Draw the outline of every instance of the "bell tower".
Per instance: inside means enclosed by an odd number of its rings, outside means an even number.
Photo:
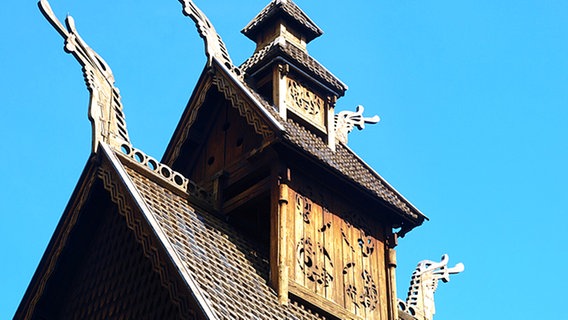
[[[332,74],[317,61],[308,54],[307,44],[324,33],[296,4],[288,0],[275,0],[260,12],[241,32],[256,43],[256,49],[254,54],[241,66],[241,70],[247,74],[246,81],[252,86],[267,100],[275,106],[279,114],[284,120],[291,118],[319,136],[334,150],[335,146],[334,109],[338,98],[344,95],[348,87]]]
[[[403,233],[422,222],[423,217],[346,146],[346,135],[353,127],[379,121],[362,117],[362,108],[358,108],[358,114],[346,112],[335,114],[336,101],[345,94],[348,87],[309,54],[307,44],[324,33],[292,0],[273,0],[241,31],[257,44],[253,55],[240,66],[243,79],[252,90],[268,103],[285,128],[283,139],[272,146],[273,156],[271,173],[276,183],[271,186],[270,225],[270,283],[278,294],[280,303],[287,304],[289,299],[300,300],[319,309],[332,318],[345,319],[396,319],[396,294],[394,279],[396,233],[392,230],[405,224]],[[414,218],[407,220],[407,213],[415,214]]]

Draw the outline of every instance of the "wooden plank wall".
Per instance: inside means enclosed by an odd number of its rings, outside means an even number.
[[[384,237],[385,229],[374,219],[367,217],[360,211],[329,189],[308,184],[305,179],[295,178],[289,193],[287,218],[288,232],[286,237],[288,243],[287,262],[289,270],[290,291],[311,302],[329,312],[340,311],[339,318],[344,318],[346,313],[356,319],[387,319],[387,294]]]

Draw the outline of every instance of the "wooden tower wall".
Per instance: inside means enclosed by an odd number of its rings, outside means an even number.
[[[341,319],[388,319],[392,301],[387,265],[389,250],[386,246],[386,238],[389,233],[388,223],[375,216],[370,215],[356,200],[350,199],[332,186],[326,185],[296,171],[291,170],[290,181],[280,185],[280,205],[273,216],[272,237],[272,282],[281,294],[288,292]],[[278,274],[286,279],[278,278]]]

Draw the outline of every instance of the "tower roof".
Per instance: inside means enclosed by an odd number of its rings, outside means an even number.
[[[273,0],[250,22],[245,27],[241,32],[255,42],[256,35],[268,24],[279,18],[283,18],[293,25],[295,25],[306,38],[306,43],[322,35],[323,31],[293,2],[290,0]]]

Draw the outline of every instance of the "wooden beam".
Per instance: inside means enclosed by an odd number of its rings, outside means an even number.
[[[249,188],[243,192],[228,200],[224,202],[222,208],[224,213],[228,213],[249,201],[260,196],[262,194],[270,190],[270,185],[271,181],[270,177],[266,177]]]
[[[357,320],[361,320],[365,319],[359,316],[358,316],[339,305],[329,300],[322,297],[300,285],[293,281],[289,281],[288,287],[289,289],[289,293],[306,302],[313,305],[318,308],[340,319]]]

